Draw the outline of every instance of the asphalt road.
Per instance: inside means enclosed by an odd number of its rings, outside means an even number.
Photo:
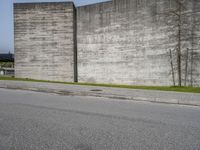
[[[81,96],[64,96],[47,93],[40,93],[27,91],[0,89],[0,150],[200,150],[200,107],[185,106],[165,104],[157,104],[145,102],[141,102],[114,100],[110,99]]]

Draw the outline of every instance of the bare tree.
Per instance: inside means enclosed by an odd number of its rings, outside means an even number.
[[[176,23],[175,26],[177,25],[177,40],[176,55],[177,62],[178,82],[178,86],[182,86],[182,75],[181,70],[182,72],[181,63],[181,50],[182,52],[181,48],[182,42],[181,44],[182,31],[183,27],[182,29],[183,24],[182,19],[182,15],[183,9],[185,9],[184,3],[186,2],[182,0],[175,0],[176,4],[176,8],[175,9],[170,11],[169,13],[172,15],[174,15],[177,21],[174,23]]]
[[[193,12],[189,11],[188,6],[190,0],[172,0],[170,1],[171,5],[169,6],[171,6],[167,11],[162,14],[169,18],[165,20],[167,24],[170,28],[171,31],[172,29],[174,33],[173,34],[176,43],[174,49],[176,53],[176,63],[174,63],[176,66],[177,74],[178,86],[182,86],[182,73],[185,68],[187,69],[187,67],[183,68],[182,67],[182,58],[184,58],[188,59],[188,55],[187,57],[183,57],[183,50],[184,48],[186,52],[187,51],[188,47],[184,47],[184,42],[182,41],[187,41],[190,39],[187,39],[186,34],[190,29],[190,24],[186,18],[187,18],[188,14],[190,14]],[[174,20],[169,23],[167,23],[169,19]],[[184,71],[184,73],[187,73],[187,71]],[[188,75],[185,75],[185,79],[187,76]],[[186,54],[188,53],[184,53]],[[172,55],[171,53],[170,55]],[[186,63],[185,65],[187,65]],[[175,72],[174,70],[173,72]],[[174,76],[173,79],[174,80]],[[176,81],[172,81],[174,82]],[[187,61],[186,62],[187,64]],[[173,66],[172,67],[173,69]]]

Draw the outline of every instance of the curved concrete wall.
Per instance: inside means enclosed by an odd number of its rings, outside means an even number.
[[[113,0],[113,1],[80,7],[77,8],[78,34],[78,59],[79,81],[84,82],[106,83],[121,84],[146,85],[173,85],[172,79],[169,52],[169,49],[176,47],[176,33],[174,29],[176,24],[174,16],[164,15],[164,13],[176,6],[175,0]],[[199,77],[200,71],[196,65],[196,69],[193,73],[193,80],[196,86],[200,84]],[[191,38],[188,34],[184,36],[190,38],[189,40],[183,40],[183,45],[187,45],[185,46],[191,49]],[[190,85],[190,77],[189,73],[192,67],[188,66],[187,85]],[[187,5],[186,11],[192,11],[192,3],[187,2],[186,7]],[[199,46],[196,54],[196,58],[195,62],[199,65]],[[183,81],[184,83],[184,58],[183,56],[182,69],[183,67],[182,73]],[[194,0],[195,5],[200,2]],[[176,62],[174,55],[174,66]],[[186,49],[183,48],[183,54]],[[199,15],[195,16],[199,19]],[[190,21],[191,16],[188,16]]]

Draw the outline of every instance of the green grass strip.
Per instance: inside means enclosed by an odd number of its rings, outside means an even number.
[[[78,85],[94,86],[111,87],[119,88],[136,89],[151,90],[168,91],[182,92],[195,93],[200,93],[200,87],[188,87],[166,86],[142,86],[126,85],[109,84],[87,83],[82,83],[66,82],[52,81],[42,80],[38,80],[28,79],[18,78],[10,77],[0,76],[0,80],[6,80],[23,81],[36,82],[53,83],[69,84]]]

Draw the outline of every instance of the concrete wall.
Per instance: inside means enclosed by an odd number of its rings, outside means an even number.
[[[191,25],[191,39],[190,37],[191,44],[190,57],[189,61],[190,65],[190,68],[188,77],[190,83],[191,81],[191,85],[198,86],[200,86],[200,1],[198,0],[193,0],[192,7],[192,9],[193,15],[189,17],[192,18],[189,21]]]
[[[74,42],[76,37],[75,30],[75,10],[74,6],[72,2],[60,2],[58,3],[22,3],[14,4],[14,12],[15,52],[15,75],[16,77],[36,79],[44,80],[61,81],[68,81],[73,82],[76,78],[76,68],[74,64],[76,61],[76,43]]]
[[[86,82],[110,83],[119,84],[148,85],[173,85],[171,70],[169,53],[169,49],[174,49],[177,43],[176,36],[176,16],[164,15],[163,12],[168,12],[176,6],[175,0],[113,0],[113,1],[101,3],[93,5],[83,6],[77,8],[77,23],[78,56],[78,60],[79,82]],[[197,49],[193,61],[194,67],[188,66],[187,77],[187,86],[191,82],[189,70],[193,70],[192,77],[193,84],[197,86],[200,85],[199,74],[200,76],[199,63],[199,50],[198,39],[195,39]],[[182,33],[188,33],[189,40],[183,40],[182,44],[183,46],[182,77],[184,82],[185,65],[184,56],[186,48],[190,48],[189,56],[191,53],[192,46],[191,26],[187,25],[190,31],[185,32],[185,29]],[[194,10],[193,6],[197,7],[198,0],[194,0],[193,2],[185,4],[188,8],[183,11],[192,11]],[[176,51],[172,50],[174,66],[176,66]],[[175,68],[175,79],[177,82],[177,69]],[[186,19],[190,25],[190,17]],[[199,15],[197,15],[195,20],[199,20]],[[191,60],[189,60],[188,65],[191,64]],[[197,14],[199,14],[199,10],[197,10]],[[199,31],[199,26],[196,27]]]
[[[106,2],[79,7],[75,10],[72,2],[16,4],[14,6],[15,28],[15,65],[16,77],[48,80],[61,81],[73,81],[99,83],[126,84],[133,85],[173,85],[172,75],[172,71],[170,63],[169,49],[172,49],[172,53],[176,85],[177,83],[176,51],[177,43],[177,17],[169,12],[177,7],[175,0],[114,0]],[[181,64],[182,68],[182,81],[184,85],[186,77],[186,85],[200,86],[200,26],[200,1],[196,0],[185,1],[183,12],[187,15],[182,16],[182,29],[181,34],[182,60]],[[188,60],[186,58],[188,48]]]

